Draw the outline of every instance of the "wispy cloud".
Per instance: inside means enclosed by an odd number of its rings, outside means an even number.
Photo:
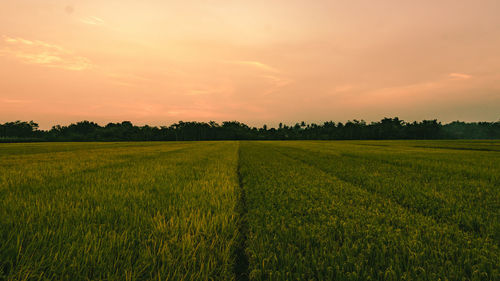
[[[261,85],[256,87],[256,92],[260,92],[263,96],[267,96],[292,83],[294,81],[284,76],[282,71],[270,65],[263,62],[258,61],[242,60],[232,60],[228,61],[224,61],[224,63],[228,64],[242,67],[244,69],[249,69],[257,75],[252,76],[255,80],[255,85]],[[245,76],[249,78],[251,76]]]
[[[91,68],[92,64],[89,59],[81,56],[78,56],[60,46],[37,40],[30,40],[23,38],[16,38],[4,36],[4,47],[0,49],[0,56],[13,57],[25,63],[42,65],[48,67],[58,68],[77,71],[85,70]]]
[[[80,19],[80,23],[81,22],[88,25],[104,25],[105,23],[106,22],[102,19],[98,17],[93,16],[90,16]]]
[[[452,73],[448,74],[448,77],[452,79],[459,79],[463,80],[472,78],[472,76],[467,74],[459,73]]]
[[[270,83],[270,87],[266,89],[263,91],[263,95],[268,95],[273,93],[277,91],[277,90],[290,84],[294,81],[292,80],[287,78],[279,77],[272,75],[262,75],[264,76],[260,76],[265,79]]]
[[[279,77],[271,75],[264,75],[261,77],[268,79],[274,86],[278,87],[282,87],[287,85],[291,83],[292,81],[291,79]]]
[[[360,90],[356,95],[349,95],[343,96],[344,100],[348,100],[351,104],[364,105],[368,106],[378,104],[391,105],[410,105],[419,102],[423,103],[438,99],[445,100],[452,98],[455,100],[464,99],[470,89],[477,89],[482,83],[477,79],[473,79],[465,86],[456,82],[460,80],[467,80],[474,77],[471,75],[460,73],[449,73],[428,81],[423,81],[418,83],[373,89]]]
[[[273,67],[261,62],[257,61],[247,61],[241,60],[243,61],[226,61],[226,63],[234,64],[239,65],[251,67],[269,72],[279,73],[279,70]]]

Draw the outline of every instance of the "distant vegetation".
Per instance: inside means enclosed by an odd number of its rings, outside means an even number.
[[[207,123],[203,122],[186,122],[180,121],[169,126],[137,126],[128,121],[117,123],[110,123],[104,126],[88,121],[83,121],[67,126],[56,125],[49,130],[39,130],[38,124],[32,121],[28,122],[17,121],[0,124],[0,141],[7,142],[42,141],[181,141],[204,140],[322,140],[405,139],[500,139],[500,121],[494,122],[464,122],[456,121],[446,124],[433,120],[424,120],[420,122],[406,122],[395,116],[394,118],[385,118],[378,122],[367,123],[363,121],[353,120],[345,123],[329,121],[322,124],[308,124],[303,122],[290,126],[281,123],[277,128],[270,128],[265,125],[260,128],[252,127],[237,121],[226,121],[221,124],[211,121]]]

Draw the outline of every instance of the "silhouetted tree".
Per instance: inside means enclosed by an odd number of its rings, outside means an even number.
[[[345,123],[329,121],[325,122],[321,125],[313,123],[307,124],[303,121],[292,126],[280,123],[277,129],[264,125],[260,128],[250,127],[243,123],[236,121],[225,121],[220,125],[214,121],[206,122],[188,122],[180,121],[169,126],[135,126],[129,121],[124,121],[120,123],[109,123],[103,127],[91,121],[81,121],[67,126],[55,125],[49,130],[39,130],[38,124],[32,121],[28,122],[17,121],[0,124],[0,141],[7,141],[143,141],[157,141],[220,140],[289,140],[312,139],[325,140],[358,139],[458,139],[462,138],[475,139],[500,139],[500,121],[494,122],[475,122],[469,123],[457,121],[444,125],[436,120],[425,120],[418,122],[405,122],[397,117],[392,118],[384,118],[380,121],[367,124],[362,120],[352,120]]]

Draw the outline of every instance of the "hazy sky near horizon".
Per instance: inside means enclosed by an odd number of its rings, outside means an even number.
[[[91,120],[102,124],[127,120],[140,124],[162,125],[178,121],[238,120],[253,125],[286,123],[357,119],[372,121],[394,116],[407,120],[438,119],[446,122],[454,120],[477,121],[498,121],[500,117],[500,0],[422,0],[351,1],[259,0],[203,0],[181,1],[149,0],[18,0],[0,2],[0,122],[19,120],[36,120],[42,128],[83,120]]]

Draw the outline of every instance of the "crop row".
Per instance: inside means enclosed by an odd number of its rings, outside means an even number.
[[[496,142],[371,141],[327,142],[323,141],[249,142],[197,142],[0,144],[0,280],[247,280],[417,280],[500,280],[500,169]]]
[[[251,280],[460,280],[495,280],[499,275],[499,252],[497,244],[487,239],[461,229],[455,224],[449,224],[409,209],[386,195],[339,179],[335,175],[324,170],[324,166],[338,159],[330,155],[329,161],[320,157],[317,163],[312,163],[319,155],[303,153],[299,154],[287,146],[302,146],[300,142],[292,143],[248,143],[242,143],[241,156],[243,182],[247,195],[249,234],[247,252],[250,261],[249,274]],[[359,175],[359,170],[352,170],[353,176]]]
[[[288,142],[272,146],[282,153],[316,167],[321,170],[342,180],[376,193],[396,202],[414,212],[418,212],[442,222],[457,224],[460,229],[483,237],[500,244],[500,191],[500,170],[497,152],[486,152],[478,151],[422,149],[395,148],[375,149],[366,146],[346,145],[330,145],[326,143],[318,143],[311,145],[296,144]]]
[[[234,210],[237,200],[235,189],[238,185],[236,173],[237,157],[237,143],[206,144],[143,145],[130,147],[111,146],[107,149],[80,149],[82,145],[69,146],[67,151],[45,153],[3,154],[0,197],[0,280],[208,280],[232,280],[234,259],[233,251],[238,232]]]

